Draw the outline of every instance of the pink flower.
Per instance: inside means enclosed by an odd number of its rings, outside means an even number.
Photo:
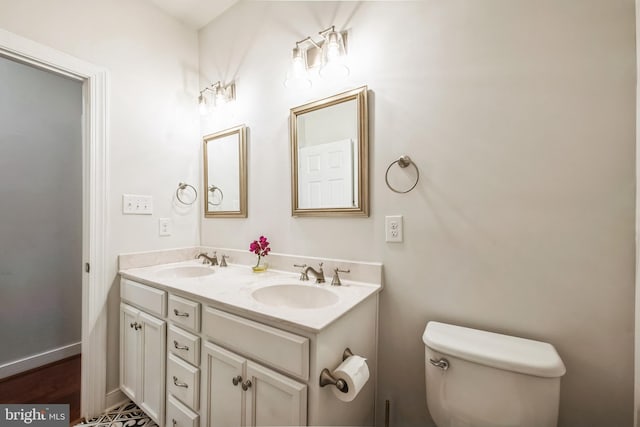
[[[258,240],[254,240],[254,241],[250,243],[250,248],[248,249],[259,257],[259,258],[263,256],[267,256],[271,249],[269,246],[270,243],[265,236],[260,236]]]

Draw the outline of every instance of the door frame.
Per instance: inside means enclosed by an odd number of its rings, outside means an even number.
[[[89,418],[102,412],[106,405],[107,325],[107,300],[110,283],[107,276],[106,259],[108,218],[107,214],[108,200],[108,94],[109,82],[107,70],[57,50],[7,31],[0,29],[0,55],[8,58],[75,79],[83,83],[82,150],[82,207],[82,235],[83,270],[82,279],[82,329],[81,398],[81,416]],[[85,265],[90,266],[90,272],[85,271]]]

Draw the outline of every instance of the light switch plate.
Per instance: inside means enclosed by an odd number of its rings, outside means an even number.
[[[385,232],[386,242],[403,242],[403,215],[395,215],[393,216],[385,216]]]
[[[122,209],[124,214],[143,215],[151,215],[153,212],[153,200],[152,196],[148,195],[137,195],[123,194],[123,205]]]

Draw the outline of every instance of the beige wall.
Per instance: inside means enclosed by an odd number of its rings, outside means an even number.
[[[114,281],[108,308],[108,365],[107,392],[118,387],[118,314],[119,288],[116,281],[116,255],[125,252],[194,245],[199,241],[198,219],[199,207],[176,209],[172,199],[179,181],[199,183],[200,157],[196,99],[198,92],[197,34],[143,2],[126,0],[97,0],[89,2],[78,0],[0,0],[0,28],[41,43],[107,69],[110,77],[109,142],[109,173],[108,264]],[[151,216],[125,216],[121,214],[123,193],[153,195],[155,213]],[[172,218],[173,236],[159,238],[158,221],[160,217]]]
[[[238,4],[200,32],[201,87],[218,80],[237,80],[236,114],[203,122],[202,134],[245,122],[249,128],[249,215],[246,220],[210,219],[202,220],[202,244],[243,249],[261,233],[269,237],[276,252],[384,262],[386,288],[381,295],[379,408],[390,398],[392,426],[429,425],[425,404],[422,332],[427,320],[437,320],[547,341],[555,345],[568,368],[562,383],[560,426],[626,426],[633,421],[635,58],[634,0],[456,0],[452,1],[334,3],[326,2],[246,2]],[[371,217],[366,219],[296,218],[290,217],[288,108],[363,84],[371,88]],[[346,83],[317,85],[308,92],[293,93],[282,86],[294,42],[333,24],[349,31],[352,75]],[[386,166],[402,154],[409,154],[423,172],[418,187],[406,196],[393,193],[383,185]],[[384,243],[384,215],[404,214],[405,240],[401,245]]]

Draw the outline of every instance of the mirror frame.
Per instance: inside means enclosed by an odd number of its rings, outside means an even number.
[[[247,161],[246,138],[246,125],[240,125],[235,127],[204,136],[203,141],[204,177],[204,212],[205,218],[247,218]],[[240,206],[238,211],[212,211],[208,210],[209,203],[208,178],[208,155],[207,144],[212,141],[229,136],[234,134],[238,134],[239,152],[239,176]]]
[[[351,90],[290,109],[290,135],[291,157],[291,202],[292,216],[356,216],[369,217],[369,175],[368,171],[369,155],[367,85]],[[298,208],[298,147],[297,116],[352,100],[356,100],[357,104],[358,136],[358,162],[357,181],[359,190],[357,207],[335,208]]]

